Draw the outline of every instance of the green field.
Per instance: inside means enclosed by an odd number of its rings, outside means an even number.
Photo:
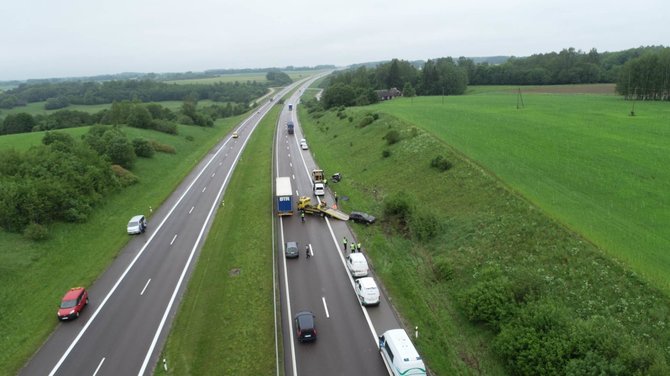
[[[280,107],[275,107],[261,122],[247,146],[227,188],[224,199],[225,205],[219,209],[199,258],[193,275],[161,358],[167,359],[168,373],[159,367],[156,374],[183,375],[272,375],[275,369],[274,315],[272,234],[271,229],[273,217],[272,204],[271,154],[267,150],[273,139],[274,128]]]
[[[670,292],[670,230],[665,224],[670,223],[670,196],[667,191],[670,186],[670,126],[670,106],[666,103],[636,103],[636,117],[628,116],[632,104],[614,96],[525,94],[525,109],[516,110],[516,94],[482,94],[445,98],[433,97],[395,100],[372,106],[370,110],[384,111],[423,128],[478,163],[535,204],[612,255],[630,265],[666,292]]]
[[[198,79],[191,79],[179,80],[165,81],[166,83],[187,84],[211,84],[219,82],[244,82],[248,81],[267,82],[266,76],[266,72],[257,72],[255,73],[249,73],[227,74],[215,77]],[[285,72],[295,81],[319,73],[320,71],[309,70],[305,71],[289,71]]]
[[[217,121],[214,128],[179,126],[179,135],[175,136],[157,132],[125,127],[124,131],[130,138],[143,137],[174,146],[177,151],[176,155],[158,153],[151,159],[138,159],[132,172],[140,177],[140,182],[112,195],[92,213],[87,222],[80,224],[66,224],[60,223],[50,226],[50,239],[43,242],[26,241],[21,235],[0,231],[0,302],[21,302],[0,305],[0,315],[3,319],[0,324],[0,374],[15,374],[24,363],[39,347],[58,324],[55,313],[61,297],[68,288],[80,285],[88,286],[93,283],[115,258],[129,238],[125,230],[128,219],[134,214],[141,213],[149,214],[149,207],[156,208],[164,201],[182,179],[221,137],[240,121],[241,116]],[[0,147],[13,147],[23,149],[40,142],[44,133],[37,133],[0,137]],[[87,128],[71,128],[62,131],[75,135],[81,134]],[[90,297],[93,302],[99,301],[100,297]]]

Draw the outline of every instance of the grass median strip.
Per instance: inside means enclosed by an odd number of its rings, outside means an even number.
[[[274,127],[280,108],[276,107],[264,118],[247,145],[224,195],[224,204],[219,209],[197,263],[161,359],[167,359],[167,373],[161,366],[156,369],[157,375],[204,375],[217,374],[262,375],[273,374],[275,367],[275,355],[272,270],[273,266],[271,224],[273,219],[271,195],[271,154],[266,146],[272,143]]]

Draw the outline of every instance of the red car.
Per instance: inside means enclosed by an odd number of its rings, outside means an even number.
[[[70,320],[79,317],[80,313],[89,302],[88,293],[84,287],[76,287],[69,290],[64,296],[59,309],[57,313],[59,320]]]

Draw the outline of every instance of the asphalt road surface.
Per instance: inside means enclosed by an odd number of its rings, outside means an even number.
[[[23,375],[144,375],[152,372],[191,272],[193,261],[197,257],[217,208],[222,205],[221,198],[239,157],[252,131],[275,102],[266,102],[252,115],[235,128],[240,138],[225,137],[190,174],[161,207],[152,214],[147,231],[143,234],[134,236],[111,266],[89,290],[90,303],[77,320],[61,323],[39,350],[19,373]],[[102,229],[106,231],[125,231],[126,223],[117,223],[118,228]],[[273,96],[278,99],[291,88],[288,88]],[[141,213],[128,213],[128,220],[134,215]]]
[[[401,327],[387,298],[382,294],[380,305],[367,308],[360,305],[354,290],[353,280],[346,267],[345,258],[349,251],[342,249],[343,236],[350,240],[356,239],[345,221],[307,215],[303,224],[295,204],[299,196],[309,196],[316,202],[316,197],[312,195],[311,170],[317,167],[310,153],[316,152],[310,145],[310,150],[300,150],[299,141],[303,137],[295,111],[302,89],[285,102],[294,104],[294,110],[289,112],[286,105],[280,118],[275,147],[275,175],[291,177],[295,215],[279,217],[277,227],[277,258],[282,307],[282,317],[285,375],[385,375],[390,373],[378,351],[378,336],[387,330]],[[299,343],[296,338],[293,318],[298,311],[312,311],[315,315],[318,334],[315,343]],[[296,259],[286,259],[283,253],[285,241],[297,241],[301,256]],[[289,135],[285,127],[288,120],[294,120],[295,134]],[[325,199],[329,206],[334,203],[331,189],[327,189]],[[309,246],[314,254],[311,258],[306,259],[305,246]],[[326,171],[324,175],[328,177],[335,171]]]

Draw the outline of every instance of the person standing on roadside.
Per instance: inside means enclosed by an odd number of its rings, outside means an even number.
[[[348,241],[346,237],[343,237],[343,250],[346,251],[347,249],[347,247]]]
[[[354,242],[353,243],[353,239],[350,244],[351,252],[354,253],[356,252],[356,248],[355,248],[356,246]]]
[[[338,197],[337,192],[334,192],[334,196],[335,204],[338,205]]]
[[[356,248],[357,248],[357,252],[362,252],[362,246],[360,242],[358,242]]]

